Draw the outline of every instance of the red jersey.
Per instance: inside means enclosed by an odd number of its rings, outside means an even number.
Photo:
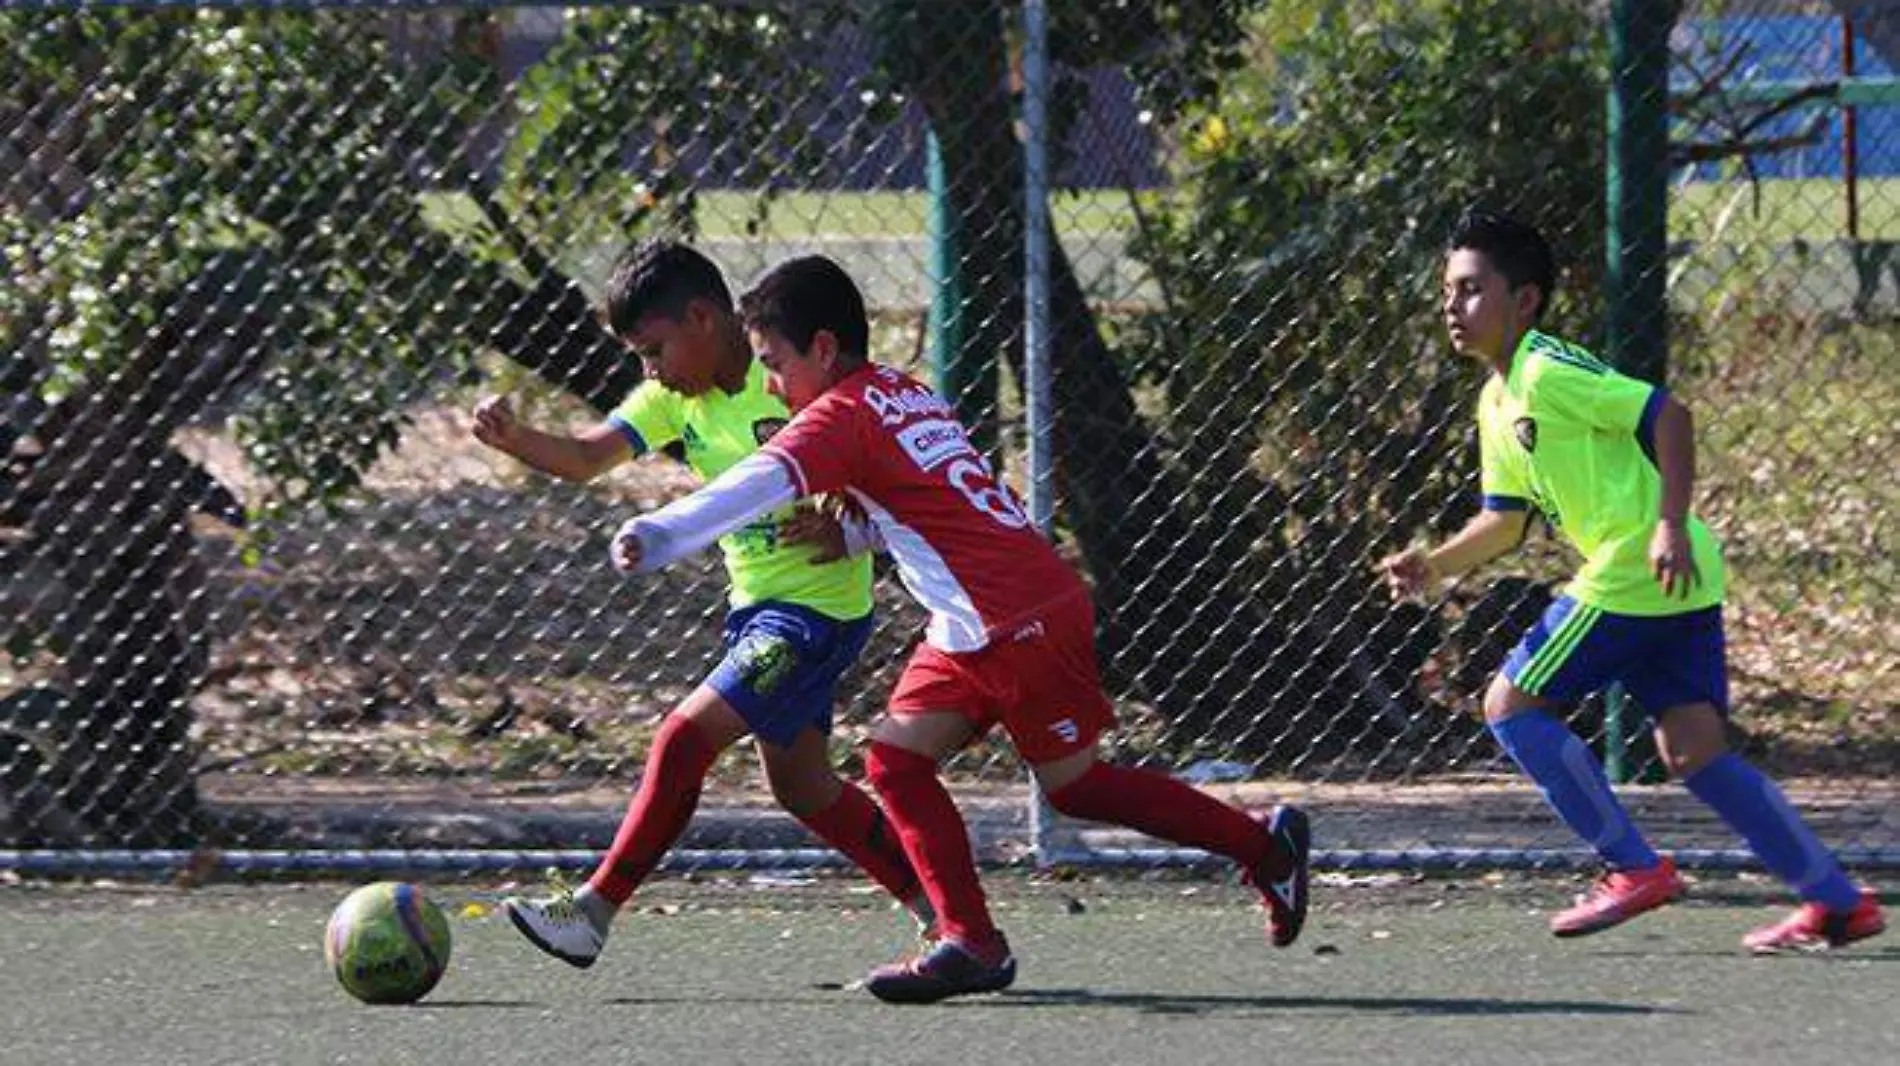
[[[946,652],[972,651],[1035,620],[1047,608],[1087,592],[1079,577],[1031,523],[1015,495],[997,483],[985,457],[972,445],[950,406],[926,386],[897,370],[872,364],[844,378],[801,411],[759,451],[785,465],[800,497],[829,492],[847,492],[870,516],[910,593],[932,613],[926,640]]]

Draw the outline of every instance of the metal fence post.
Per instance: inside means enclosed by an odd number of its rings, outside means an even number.
[[[1046,536],[1051,529],[1053,511],[1050,339],[1050,223],[1047,195],[1047,95],[1048,91],[1047,14],[1043,0],[1029,0],[1024,4],[1023,109],[1025,168],[1025,383],[1028,441],[1028,501],[1031,520]],[[1056,813],[1031,773],[1031,839],[1040,864],[1049,856]]]
[[[966,351],[965,307],[968,291],[963,263],[960,219],[950,193],[948,172],[940,139],[934,129],[926,134],[926,168],[929,199],[928,227],[931,294],[928,315],[931,359],[938,389],[957,409],[980,450],[994,455],[996,438],[994,431],[996,387],[994,366],[973,365],[973,353]]]
[[[1616,0],[1612,7],[1610,31],[1610,85],[1608,106],[1606,275],[1608,300],[1605,353],[1613,367],[1661,385],[1667,376],[1666,272],[1667,260],[1668,37],[1672,19],[1660,17],[1654,6],[1634,0]],[[1607,693],[1605,705],[1605,764],[1612,782],[1625,783],[1634,776],[1627,757],[1626,696],[1618,684]]]

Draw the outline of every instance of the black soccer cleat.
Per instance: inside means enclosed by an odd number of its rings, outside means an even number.
[[[898,1004],[930,1004],[955,996],[997,992],[1013,984],[1016,974],[1015,962],[1006,942],[999,932],[992,953],[994,962],[986,962],[971,951],[951,940],[939,940],[925,953],[874,969],[864,982],[865,989],[884,1002]]]
[[[1309,818],[1300,807],[1281,804],[1262,823],[1273,839],[1276,852],[1290,859],[1290,868],[1283,878],[1271,879],[1258,869],[1247,872],[1246,879],[1260,891],[1267,910],[1266,932],[1269,941],[1274,947],[1284,948],[1294,943],[1301,934],[1308,912],[1310,873],[1311,832]]]

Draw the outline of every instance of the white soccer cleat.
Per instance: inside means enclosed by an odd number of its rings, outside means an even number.
[[[596,961],[604,945],[606,935],[598,930],[569,893],[560,892],[550,897],[534,900],[512,897],[503,900],[503,908],[516,928],[540,950],[577,968],[587,969]]]

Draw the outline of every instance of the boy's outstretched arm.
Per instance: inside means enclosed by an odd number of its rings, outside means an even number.
[[[1665,396],[1654,423],[1654,451],[1661,482],[1661,499],[1659,520],[1651,540],[1649,557],[1653,573],[1667,594],[1687,598],[1702,578],[1692,552],[1688,524],[1695,472],[1693,420],[1689,410],[1671,396]]]
[[[1426,594],[1440,579],[1454,577],[1510,551],[1522,541],[1528,520],[1527,510],[1483,510],[1459,532],[1435,548],[1416,547],[1385,557],[1378,565],[1395,597],[1406,597]]]
[[[616,568],[629,572],[651,572],[712,545],[720,537],[739,528],[766,513],[793,502],[798,495],[787,469],[778,461],[762,453],[746,457],[704,487],[657,510],[629,520],[618,530],[609,552]]]
[[[473,414],[473,434],[480,442],[503,452],[543,473],[571,482],[586,482],[633,456],[634,450],[613,423],[605,423],[582,430],[572,436],[545,433],[519,421],[505,398],[490,396],[478,402]]]

